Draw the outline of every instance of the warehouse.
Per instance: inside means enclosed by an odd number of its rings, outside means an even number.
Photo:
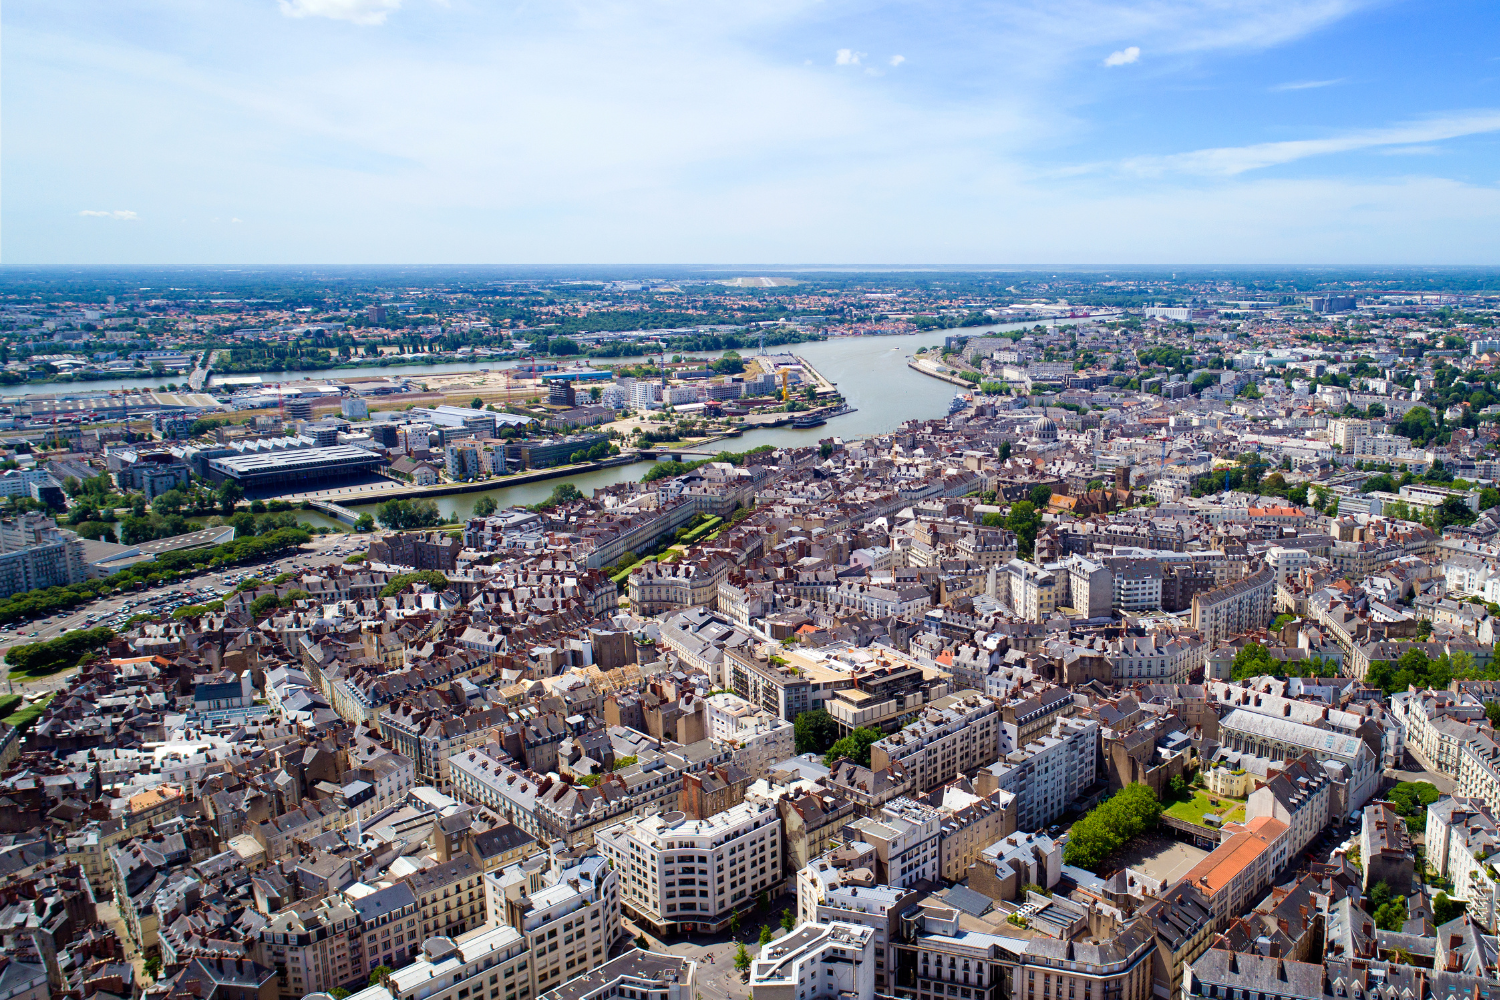
[[[209,462],[209,478],[218,483],[232,479],[248,492],[296,483],[299,487],[305,484],[375,473],[388,463],[382,455],[351,445],[339,445],[329,447],[301,449],[276,453],[245,454],[212,458]]]

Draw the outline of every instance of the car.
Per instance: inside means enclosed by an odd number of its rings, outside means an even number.
[[[1057,836],[1061,831],[1061,826],[1057,825],[1053,825],[1048,828],[1048,834],[1051,836]]]
[[[34,631],[27,634],[27,637],[37,637],[38,633]]]

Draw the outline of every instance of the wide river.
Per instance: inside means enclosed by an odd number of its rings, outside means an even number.
[[[788,426],[747,431],[739,438],[726,440],[711,447],[737,452],[767,444],[775,446],[815,445],[820,439],[835,436],[854,438],[890,431],[907,419],[931,419],[945,416],[958,387],[908,369],[907,363],[918,347],[942,344],[943,332],[900,336],[847,337],[766,349],[796,353],[806,359],[826,378],[835,383],[855,411],[835,418],[820,427],[798,430]],[[570,481],[587,496],[594,488],[640,479],[649,467],[644,463],[635,463],[570,477],[435,498],[442,513],[453,521],[468,517],[480,496],[491,496],[500,507],[534,503],[547,497],[557,485]],[[349,505],[354,509],[374,509]]]
[[[747,431],[739,438],[726,440],[713,447],[736,452],[767,444],[775,446],[814,445],[821,439],[832,436],[855,438],[886,432],[908,419],[930,419],[944,416],[958,387],[908,369],[907,362],[919,347],[942,344],[944,336],[958,331],[969,337],[989,332],[1030,328],[1033,324],[1019,323],[899,336],[848,337],[768,348],[768,352],[792,352],[805,358],[826,378],[835,383],[855,412],[836,417],[820,427],[802,430],[786,427]],[[500,507],[534,503],[547,497],[556,485],[569,481],[586,495],[596,488],[641,478],[648,467],[643,462],[557,479],[435,498],[440,510],[448,520],[467,519],[480,497],[491,496]],[[512,363],[481,361],[430,365],[394,365],[313,373],[316,378],[390,374],[428,374],[508,367]],[[38,392],[96,389],[144,388],[164,384],[164,380],[147,379],[37,386]],[[336,522],[317,515],[303,514],[312,523],[336,526]],[[631,363],[639,358],[599,359],[601,364]],[[717,357],[721,352],[692,352],[693,357]],[[347,504],[354,510],[373,509],[373,505]],[[261,377],[269,381],[278,377],[270,372]]]

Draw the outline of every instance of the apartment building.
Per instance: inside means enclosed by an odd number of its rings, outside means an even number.
[[[632,608],[638,614],[649,616],[676,609],[697,606],[712,606],[716,605],[719,586],[728,576],[730,564],[726,559],[711,557],[703,560],[666,563],[646,561],[637,564],[628,578],[628,593]]]
[[[815,665],[799,665],[794,669],[779,657],[776,662],[754,650],[726,646],[723,651],[727,685],[734,693],[769,713],[792,723],[800,713],[824,708],[836,691],[854,687],[855,681],[850,673]]]
[[[1191,625],[1200,635],[1210,650],[1232,636],[1252,629],[1265,627],[1274,615],[1276,576],[1269,568],[1263,566],[1243,579],[1195,596],[1191,606]]]
[[[827,924],[805,924],[763,948],[760,955],[751,965],[750,982],[752,992],[761,1000],[874,1000],[876,990],[874,972],[875,933],[871,928],[852,923],[834,922]]]
[[[542,995],[538,1000],[612,1000],[623,997],[632,1000],[692,1000],[697,994],[694,988],[697,964],[690,959],[674,955],[631,949],[590,974],[570,981]]]
[[[954,780],[962,773],[987,765],[999,757],[1000,710],[993,700],[975,691],[962,691],[935,701],[909,726],[871,745],[871,770],[879,772],[894,767],[908,775],[917,791],[925,792]]]
[[[796,878],[798,924],[826,924],[835,921],[866,926],[874,932],[874,974],[876,994],[887,996],[894,981],[895,953],[892,944],[898,931],[899,916],[918,895],[912,890],[878,883],[875,876],[874,848],[866,843],[836,848],[798,871]]]
[[[622,907],[661,934],[699,931],[712,934],[726,927],[734,910],[775,889],[782,879],[780,814],[775,809],[749,802],[744,802],[704,820],[690,820],[681,811],[633,818],[598,831],[595,838],[598,849],[620,874]]]
[[[356,914],[365,974],[383,965],[389,968],[401,967],[416,955],[425,936],[418,930],[419,910],[417,898],[410,885],[405,882],[400,882],[357,897],[351,893],[350,906]]]
[[[605,964],[612,946],[622,936],[618,873],[599,855],[579,856],[572,852],[537,856],[484,875],[489,924],[512,926],[522,934],[532,958],[530,973],[533,997]]]
[[[877,865],[876,878],[880,883],[900,887],[909,887],[923,881],[936,881],[941,871],[940,841],[942,816],[935,808],[899,796],[885,804],[875,816],[865,817],[848,824],[846,830],[851,837],[874,846]]]
[[[1017,559],[1013,559],[996,567],[996,595],[1008,599],[1017,616],[1029,622],[1042,622],[1051,617],[1057,607],[1057,576],[1038,565]]]
[[[1461,748],[1459,772],[1455,784],[1455,795],[1469,799],[1475,799],[1485,804],[1492,813],[1500,811],[1500,747],[1484,735],[1476,733],[1472,738],[1466,741]]]
[[[341,900],[325,899],[321,903],[299,910],[295,908],[270,916],[255,937],[253,956],[257,963],[277,970],[279,995],[283,1000],[295,1000],[314,992],[326,992],[363,981],[368,974],[361,961],[359,923],[355,910]]]
[[[1279,842],[1286,834],[1287,828],[1284,822],[1262,815],[1236,830],[1213,851],[1184,875],[1180,881],[1194,884],[1207,901],[1213,914],[1215,931],[1222,930],[1231,919],[1246,911],[1261,892],[1270,885],[1277,871],[1271,865]]]
[[[938,808],[942,819],[939,848],[941,877],[951,882],[961,881],[970,865],[976,861],[985,848],[1015,831],[1017,814],[1015,793],[998,788],[983,796],[974,794],[957,783],[944,788]]]
[[[1061,717],[1055,720],[1051,733],[1006,754],[992,765],[980,771],[975,780],[975,791],[986,796],[998,790],[1014,795],[1015,830],[1040,830],[1065,812],[1083,791],[1097,781],[1100,732],[1098,720]]]
[[[505,925],[478,930],[458,939],[440,935],[426,937],[418,960],[384,977],[383,983],[393,1000],[527,1000],[532,996],[529,979],[530,957],[523,936],[513,927]]]
[[[417,899],[419,922],[424,941],[428,935],[456,936],[483,925],[488,917],[481,871],[469,854],[462,854],[453,859],[412,874],[406,880]]]
[[[421,782],[451,794],[450,758],[459,752],[492,741],[496,728],[511,722],[509,709],[502,707],[458,714],[437,709],[416,700],[402,700],[386,707],[377,719],[382,735],[391,741],[396,751],[413,762],[416,774]]]
[[[1500,879],[1493,874],[1496,854],[1500,854],[1500,825],[1491,806],[1475,798],[1456,796],[1442,798],[1427,807],[1425,833],[1426,859],[1440,877],[1450,880],[1453,887],[1450,897],[1467,902],[1467,913],[1489,933],[1494,934],[1500,921]]]
[[[1029,937],[1011,936],[1007,931],[970,929],[973,919],[958,908],[930,898],[902,919],[902,938],[897,944],[897,973],[894,995],[902,1000],[937,1000],[969,990],[972,1000],[1126,1000],[1149,1000],[1153,992],[1152,959],[1155,942],[1148,920],[1140,916],[1124,923],[1065,898],[1040,898],[1024,907],[1024,917],[1037,932]]]
[[[1273,871],[1278,870],[1289,860],[1300,856],[1304,848],[1315,839],[1330,822],[1342,814],[1333,784],[1323,767],[1311,753],[1304,753],[1300,758],[1287,762],[1285,769],[1249,795],[1246,810],[1246,823],[1260,816],[1269,816],[1287,825],[1287,833],[1275,847],[1270,863]]]
[[[1110,640],[1107,655],[1112,667],[1113,678],[1126,683],[1157,683],[1186,684],[1193,669],[1203,664],[1205,645],[1196,639],[1169,634],[1155,632],[1145,636],[1127,636]]]
[[[1360,839],[1361,861],[1364,875],[1362,888],[1367,894],[1374,885],[1384,882],[1395,896],[1406,896],[1412,892],[1415,880],[1414,856],[1408,829],[1404,819],[1389,802],[1378,801],[1368,805],[1363,809]]]

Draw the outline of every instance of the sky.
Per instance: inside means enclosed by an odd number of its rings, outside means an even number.
[[[1500,264],[1500,4],[1485,2],[1324,0],[867,0],[6,0],[0,34],[0,262],[6,265],[463,264],[680,264],[780,266],[983,266]]]

